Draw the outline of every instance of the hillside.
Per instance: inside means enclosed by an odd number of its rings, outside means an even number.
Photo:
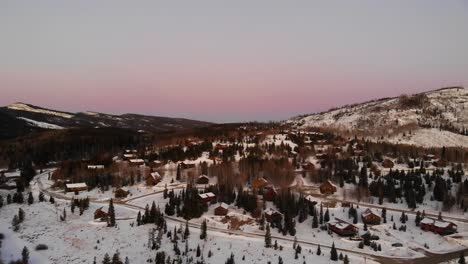
[[[299,127],[322,127],[365,136],[375,140],[381,140],[394,143],[412,144],[428,147],[455,146],[468,146],[468,138],[465,130],[468,126],[468,90],[461,87],[451,87],[412,95],[380,99],[358,104],[345,106],[325,112],[296,117],[286,122]]]
[[[0,109],[0,115],[2,118],[1,138],[9,138],[26,134],[30,131],[41,130],[76,128],[93,128],[112,127],[132,130],[142,132],[159,132],[180,130],[206,126],[212,123],[181,118],[175,118],[151,116],[147,116],[135,114],[113,115],[93,112],[71,113],[53,110],[23,103],[15,103]]]

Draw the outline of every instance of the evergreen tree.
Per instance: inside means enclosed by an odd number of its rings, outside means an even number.
[[[207,236],[207,224],[206,220],[204,220],[201,225],[201,228],[200,239],[205,240],[206,240]]]
[[[52,204],[55,204],[55,200],[53,196],[50,196],[49,202]]]
[[[118,250],[114,253],[114,254],[112,258],[112,262],[110,263],[115,264],[123,264],[120,258],[120,254]]]
[[[464,258],[464,254],[465,253],[461,252],[460,257],[458,261],[458,264],[466,264],[465,257]]]
[[[41,192],[40,192],[38,197],[39,201],[40,202],[44,202],[45,200],[44,194]]]
[[[108,254],[107,252],[104,256],[104,258],[102,262],[102,264],[111,264],[111,260],[109,255]]]
[[[283,261],[280,255],[278,258],[278,264],[283,264]]]
[[[338,254],[334,244],[334,242],[333,242],[330,254],[331,255],[330,258],[332,261],[337,261],[338,259]]]
[[[329,222],[330,220],[329,210],[327,207],[324,217],[324,222]]]
[[[139,211],[137,215],[137,220],[136,218],[137,226],[140,226],[142,223],[141,216],[141,212]]]
[[[20,222],[19,217],[16,215],[14,215],[12,222],[13,231],[17,232],[19,230],[19,226]]]
[[[197,247],[196,256],[199,257],[201,256],[201,250],[199,245],[197,245]]]
[[[345,264],[349,264],[350,262],[347,254],[346,256],[345,254],[343,262]]]
[[[22,262],[23,264],[27,264],[29,261],[29,251],[27,247],[25,246],[22,251]]]
[[[312,228],[318,228],[318,221],[317,214],[316,212],[313,216],[312,224]]]
[[[29,191],[28,198],[28,205],[30,205],[34,203],[34,198],[31,191],[30,193]]]
[[[320,245],[318,245],[316,253],[317,255],[321,255],[321,249]]]
[[[234,255],[232,252],[230,256],[225,263],[228,264],[235,264]]]
[[[110,199],[109,203],[108,214],[108,227],[114,227],[116,223],[115,220],[115,214],[113,202],[113,199]]]
[[[21,224],[25,219],[25,212],[21,209],[23,208],[19,208],[18,213],[18,217]]]
[[[188,239],[188,238],[190,234],[188,222],[188,219],[186,222],[184,233],[184,240]]]
[[[268,223],[266,227],[265,240],[265,246],[266,248],[270,248],[272,245],[271,239],[270,226]]]

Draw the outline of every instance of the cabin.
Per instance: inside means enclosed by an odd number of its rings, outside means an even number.
[[[199,198],[205,202],[208,203],[212,203],[216,201],[216,195],[214,193],[210,192],[207,193],[199,194]]]
[[[253,180],[252,185],[252,187],[256,189],[260,189],[266,187],[268,185],[268,181],[262,177],[261,178],[257,178]]]
[[[154,186],[161,182],[162,178],[158,172],[151,172],[146,178],[146,182],[147,186]]]
[[[268,222],[277,221],[281,220],[283,216],[280,212],[272,208],[269,208],[264,211],[265,218]]]
[[[379,225],[381,222],[381,217],[375,213],[369,208],[362,213],[361,212],[362,221],[367,224],[370,225]]]
[[[72,183],[74,184],[68,183],[70,184],[65,184],[65,191],[68,192],[72,192],[87,191],[88,189],[88,187],[86,183]]]
[[[385,168],[390,169],[394,167],[394,162],[389,159],[385,159],[382,163],[382,166]]]
[[[108,217],[108,213],[103,210],[103,207],[102,207],[98,209],[97,209],[94,214],[94,219],[106,219]]]
[[[323,194],[333,194],[337,191],[337,187],[329,180],[325,181],[320,187],[320,192]]]
[[[130,192],[125,188],[120,188],[116,190],[114,194],[116,198],[126,198],[128,196]]]
[[[274,201],[274,200],[276,197],[277,193],[276,189],[272,186],[270,188],[269,186],[266,192],[265,191],[265,196],[264,196],[266,201]]]
[[[432,219],[434,218],[424,217],[420,222],[420,228],[425,231],[427,232],[428,231],[436,233],[440,235],[449,235],[457,232],[457,225],[451,222],[440,220]]]
[[[315,206],[317,203],[317,202],[313,196],[309,195],[304,198],[311,206]]]
[[[141,166],[145,164],[145,161],[142,159],[130,159],[129,162],[130,166],[135,167]]]
[[[335,218],[335,221],[329,222],[328,225],[329,229],[337,234],[341,236],[354,236],[358,234],[358,228],[352,224],[338,218]]]
[[[87,168],[89,170],[101,170],[105,168],[105,166],[103,165],[88,165]]]
[[[199,184],[207,184],[209,183],[209,179],[208,176],[204,175],[200,175],[197,179],[196,183]]]
[[[229,205],[225,204],[226,203],[222,203],[216,207],[214,211],[215,215],[219,216],[223,216],[227,215],[229,209]]]

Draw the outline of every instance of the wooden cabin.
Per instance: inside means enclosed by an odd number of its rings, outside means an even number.
[[[333,194],[337,191],[337,187],[329,180],[325,181],[320,187],[320,192],[323,194]]]
[[[65,191],[68,192],[72,192],[87,191],[88,189],[88,187],[86,183],[67,183],[69,184],[65,184]]]
[[[381,222],[381,217],[377,214],[376,214],[369,208],[368,208],[361,214],[362,220],[365,223],[369,225],[379,225]]]
[[[265,219],[269,222],[271,222],[277,220],[281,220],[283,216],[280,212],[272,208],[269,208],[264,211]]]
[[[457,225],[451,222],[443,221],[444,220],[439,220],[427,217],[424,217],[420,222],[420,228],[425,231],[428,231],[436,233],[440,235],[447,235],[452,234],[457,232]]]
[[[103,207],[102,207],[98,209],[97,209],[94,214],[94,219],[106,219],[108,217],[108,213],[104,211],[103,212]]]
[[[382,166],[385,168],[390,169],[394,167],[394,163],[393,161],[389,159],[385,159],[382,163]]]
[[[196,183],[199,184],[207,184],[209,183],[209,179],[208,176],[204,175],[200,175],[197,179]]]
[[[151,172],[146,178],[146,182],[147,186],[154,186],[161,182],[162,178],[158,172]]]
[[[341,236],[354,236],[358,234],[358,228],[352,224],[338,218],[335,218],[335,221],[329,222],[328,225],[329,229],[337,234]]]
[[[274,200],[276,197],[277,193],[276,189],[272,186],[270,187],[268,187],[265,193],[265,197],[264,195],[266,201],[274,201]]]
[[[265,179],[261,177],[262,178],[257,178],[253,180],[252,185],[252,187],[256,189],[260,189],[266,187],[268,185],[268,181]]]
[[[215,215],[219,216],[223,216],[227,215],[229,209],[229,205],[225,204],[226,203],[222,203],[216,207],[214,211]]]
[[[116,198],[126,198],[128,196],[130,192],[125,188],[120,188],[116,190],[114,194]]]
[[[216,201],[216,195],[214,193],[210,192],[207,193],[199,194],[199,198],[205,202],[208,203],[212,203]]]

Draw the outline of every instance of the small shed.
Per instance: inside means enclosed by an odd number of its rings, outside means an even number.
[[[214,203],[212,202],[216,201],[216,195],[214,193],[210,192],[207,193],[199,194],[199,198],[205,202],[208,203]]]
[[[365,223],[369,225],[379,225],[381,221],[381,217],[377,214],[373,212],[370,208],[368,208],[361,214],[362,220]]]
[[[72,192],[87,191],[88,189],[88,187],[86,183],[68,183],[70,184],[65,184],[65,191],[68,192]]]
[[[333,194],[337,191],[337,187],[329,180],[325,181],[320,187],[320,192],[323,194]]]
[[[103,207],[102,207],[98,209],[97,209],[94,214],[94,219],[104,219],[108,217],[108,213],[103,210]]]
[[[114,194],[116,198],[124,198],[128,196],[130,192],[125,188],[120,188],[116,190]]]
[[[264,213],[266,220],[270,222],[277,220],[281,220],[283,215],[278,211],[272,208],[269,208],[265,210]]]
[[[148,186],[152,186],[157,185],[160,181],[161,183],[162,178],[158,172],[151,172],[146,178],[146,183]]]
[[[216,207],[214,213],[215,211],[215,215],[219,216],[223,216],[227,215],[229,209],[229,205],[225,204],[226,203],[222,203],[220,204]]]
[[[355,236],[358,232],[358,228],[352,224],[338,218],[336,218],[335,221],[329,222],[328,225],[329,229],[334,232],[341,236]]]

